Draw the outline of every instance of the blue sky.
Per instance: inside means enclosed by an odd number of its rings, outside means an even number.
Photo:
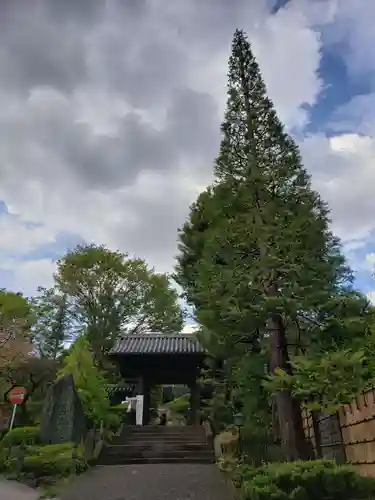
[[[375,184],[375,64],[372,20],[375,14],[375,4],[353,0],[223,1],[177,0],[161,9],[149,0],[137,3],[136,7],[117,0],[106,6],[100,0],[92,0],[83,13],[79,2],[47,0],[26,3],[15,0],[4,9],[4,25],[0,27],[0,102],[2,113],[0,120],[0,219],[2,234],[0,245],[0,277],[2,286],[32,294],[38,285],[51,285],[55,262],[66,250],[84,241],[99,243],[142,257],[162,272],[171,270],[176,249],[176,231],[186,217],[190,203],[211,179],[212,162],[219,144],[219,127],[225,104],[225,83],[231,36],[238,26],[248,33],[271,96],[284,123],[297,136],[306,168],[311,172],[313,184],[332,208],[332,228],[343,241],[345,252],[356,273],[358,287],[375,299],[375,284],[372,274],[375,250],[375,202],[371,186]]]

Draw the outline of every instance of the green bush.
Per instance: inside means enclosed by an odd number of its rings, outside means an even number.
[[[7,451],[3,449],[3,450],[0,451],[0,472],[3,472],[6,468],[6,464],[8,456]]]
[[[10,447],[24,445],[34,445],[39,443],[39,427],[18,427],[20,428],[15,428],[8,432],[3,438],[1,442],[1,447]]]
[[[369,500],[375,497],[375,482],[374,478],[362,477],[348,466],[339,466],[330,461],[318,460],[320,461],[282,463],[269,465],[256,469],[243,470],[242,485],[242,500],[300,500],[341,500],[345,499],[356,500]]]
[[[36,477],[51,476],[67,476],[76,472],[75,467],[75,462],[71,456],[58,455],[54,457],[47,457],[39,455],[32,455],[25,458],[22,472],[32,474]]]
[[[190,404],[190,399],[188,394],[187,394],[176,398],[165,405],[170,411],[178,415],[182,416],[187,417],[188,415]]]
[[[122,404],[117,404],[119,405],[114,405],[109,407],[109,411],[113,413],[120,413],[126,412],[127,408],[127,406]]]
[[[121,424],[122,420],[122,415],[113,413],[109,413],[106,420],[105,425],[106,428],[113,432],[116,432],[119,428]]]
[[[51,456],[55,456],[63,454],[67,452],[71,455],[73,452],[74,443],[62,443],[60,444],[53,444],[37,446],[33,446],[28,448],[29,455]]]
[[[71,474],[79,474],[87,469],[87,463],[83,456],[81,450],[77,449],[77,454],[73,458],[73,449],[74,445],[70,443],[47,445],[29,449],[30,454],[25,457],[22,472],[34,475],[35,477],[52,476],[67,476]]]
[[[35,478],[46,477],[58,477],[67,476],[71,474],[78,474],[84,472],[88,467],[86,460],[84,459],[82,450],[79,447],[73,457],[74,446],[73,443],[64,443],[62,444],[57,444],[36,446],[35,444],[27,445],[22,448],[19,446],[13,446],[9,452],[8,448],[4,448],[0,453],[0,471],[8,473],[13,472],[31,475]]]
[[[122,423],[126,414],[127,407],[124,405],[117,405],[109,407],[109,410],[107,418],[108,425],[112,426],[117,425],[118,428],[121,423]]]

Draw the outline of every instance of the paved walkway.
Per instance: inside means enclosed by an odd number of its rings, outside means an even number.
[[[233,493],[226,483],[223,476],[215,465],[177,464],[153,464],[151,465],[134,465],[97,467],[76,479],[61,496],[61,500],[233,500]]]
[[[37,491],[25,485],[19,483],[15,481],[7,481],[0,478],[0,500],[39,500],[40,495]]]

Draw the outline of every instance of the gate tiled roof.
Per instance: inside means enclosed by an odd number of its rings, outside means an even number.
[[[109,354],[111,355],[122,354],[126,355],[141,354],[205,354],[206,351],[195,336],[191,334],[177,334],[172,335],[152,333],[146,334],[132,334],[126,335],[118,341]]]

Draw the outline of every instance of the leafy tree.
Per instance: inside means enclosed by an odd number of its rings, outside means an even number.
[[[284,130],[267,95],[259,69],[244,33],[236,30],[229,65],[228,102],[222,129],[223,138],[214,171],[215,183],[192,208],[191,216],[180,233],[181,242],[177,280],[182,286],[188,284],[186,291],[190,300],[197,308],[197,316],[200,322],[228,342],[234,344],[240,340],[246,343],[250,351],[257,350],[264,340],[268,341],[270,373],[280,370],[292,375],[288,344],[297,331],[301,316],[315,319],[323,303],[350,284],[352,277],[342,256],[339,243],[329,230],[328,208],[311,188],[310,179],[302,164],[298,149],[293,140]],[[305,442],[299,403],[287,389],[276,392],[276,404],[280,430],[286,457],[290,460],[309,457],[310,452]]]
[[[40,394],[51,379],[53,369],[45,364],[38,358],[34,356],[34,347],[32,340],[31,330],[36,319],[30,302],[20,293],[15,293],[2,289],[0,293],[0,383],[2,399],[6,400],[9,392],[13,387],[20,385],[26,387],[27,393],[20,410],[19,414],[22,423],[28,422],[27,406],[30,398],[37,399]]]
[[[85,336],[80,336],[74,343],[70,353],[64,360],[63,365],[59,372],[58,377],[60,378],[68,374],[72,375],[86,415],[92,423],[98,425],[108,417],[108,412],[110,404],[106,388],[107,382],[103,374],[95,363],[92,350],[90,344]]]
[[[26,395],[20,407],[20,423],[24,424],[29,424],[31,419],[29,409],[30,402],[35,403],[42,402],[46,391],[49,385],[54,381],[58,366],[54,360],[27,355],[29,356],[18,357],[10,363],[0,369],[0,381],[3,388],[3,397],[6,401],[10,391],[15,387],[20,386],[25,387],[26,391]]]
[[[66,347],[67,342],[71,339],[71,328],[69,314],[66,297],[64,295],[58,294],[55,288],[50,288],[38,287],[39,294],[32,299],[33,309],[37,321],[33,327],[33,340],[38,352],[41,357],[55,360],[60,357]]]
[[[33,315],[30,302],[20,293],[15,293],[2,289],[0,292],[0,356],[6,358],[7,344],[15,340],[19,340],[21,344],[24,340],[27,342],[31,327],[35,319]]]
[[[3,289],[0,292],[0,391],[5,399],[7,393],[14,385],[14,374],[19,375],[18,370],[20,365],[27,363],[34,348],[30,334],[30,329],[34,319],[29,301],[19,293],[14,293]]]
[[[281,369],[271,378],[268,386],[273,392],[285,388],[289,390],[302,401],[303,405],[312,410],[336,411],[344,404],[350,403],[358,394],[371,388],[375,381],[375,365],[373,358],[375,343],[374,329],[375,309],[363,294],[354,291],[335,295],[331,300],[326,302],[313,320],[308,318],[309,326],[303,333],[299,350],[290,358],[294,373],[287,373]],[[306,344],[306,332],[309,336],[309,344]]]
[[[177,293],[172,287],[167,276],[159,274],[148,268],[142,259],[130,259],[126,254],[111,251],[103,246],[88,245],[78,247],[66,255],[58,264],[58,270],[55,278],[60,291],[65,294],[75,320],[86,333],[97,360],[102,360],[105,353],[120,334],[156,330],[163,332],[181,331],[183,323],[182,313],[177,301],[178,297]]]

